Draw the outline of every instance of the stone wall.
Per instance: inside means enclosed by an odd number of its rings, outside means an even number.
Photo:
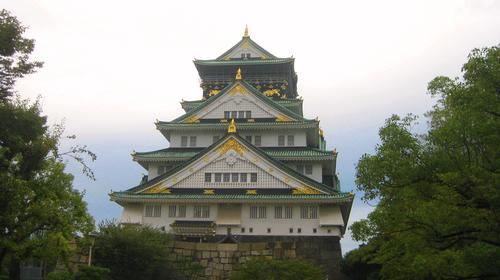
[[[272,259],[303,259],[322,266],[328,275],[328,279],[338,279],[340,266],[341,254],[339,239],[338,237],[297,237],[295,238],[284,238],[283,240],[259,242],[259,241],[235,244],[175,241],[170,248],[173,257],[180,259],[190,259],[200,264],[203,268],[202,274],[198,279],[214,280],[217,279],[228,279],[232,270],[238,265],[242,264],[255,257],[262,257]]]

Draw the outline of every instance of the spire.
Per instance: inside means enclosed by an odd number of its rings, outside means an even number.
[[[228,133],[236,133],[237,129],[236,124],[234,120],[234,118],[233,118],[230,123],[228,127]]]
[[[237,80],[241,80],[242,78],[241,72],[241,68],[238,68],[237,72],[236,73],[235,79]]]
[[[243,37],[249,37],[248,30],[248,26],[246,25]]]

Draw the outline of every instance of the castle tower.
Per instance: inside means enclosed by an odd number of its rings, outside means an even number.
[[[110,193],[110,199],[123,206],[122,223],[145,224],[161,227],[175,235],[178,239],[214,242],[226,239],[229,235],[237,242],[321,239],[339,241],[346,228],[354,195],[341,191],[336,172],[336,151],[328,150],[318,119],[308,119],[303,116],[303,101],[297,94],[297,76],[294,69],[294,58],[277,58],[252,40],[246,30],[241,40],[235,45],[216,59],[194,61],[201,80],[202,95],[200,100],[180,102],[186,113],[171,121],[157,121],[156,126],[169,143],[169,147],[162,150],[132,153],[133,159],[148,171],[148,175],[140,184],[125,191]]]

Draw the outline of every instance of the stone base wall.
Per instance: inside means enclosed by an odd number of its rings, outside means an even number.
[[[256,238],[254,242],[244,242],[236,244],[176,241],[171,245],[170,249],[174,258],[181,259],[190,259],[198,263],[203,267],[203,271],[198,279],[214,280],[217,279],[228,279],[232,270],[238,265],[242,264],[255,257],[262,257],[272,259],[302,259],[322,266],[327,274],[329,279],[339,279],[341,252],[339,237],[283,237],[282,240],[260,241]]]

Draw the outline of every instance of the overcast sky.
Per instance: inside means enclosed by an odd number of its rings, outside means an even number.
[[[409,1],[203,1],[48,1],[0,0],[0,7],[8,9],[28,27],[27,36],[36,39],[35,58],[45,62],[43,69],[19,82],[17,88],[22,96],[33,98],[41,94],[44,111],[51,123],[65,121],[68,134],[76,134],[78,144],[85,144],[98,155],[98,161],[91,165],[98,177],[95,182],[85,179],[71,163],[69,171],[75,174],[75,184],[78,189],[85,190],[90,212],[97,221],[119,217],[121,208],[107,199],[110,190],[123,190],[137,184],[145,170],[131,160],[130,152],[166,148],[168,143],[153,125],[155,119],[168,121],[183,113],[178,101],[201,99],[198,76],[192,59],[214,59],[239,41],[247,23],[252,39],[278,57],[296,57],[295,68],[299,76],[298,89],[304,100],[305,117],[312,118],[318,116],[325,131],[328,147],[339,151],[338,166],[343,191],[354,191],[355,164],[362,154],[372,152],[378,140],[378,129],[391,114],[422,113],[430,109],[432,101],[426,93],[427,83],[437,75],[457,76],[471,49],[500,44],[500,1],[491,0]],[[363,218],[372,208],[360,201],[358,195],[352,211],[350,222]],[[342,243],[344,253],[357,246],[347,233]]]

